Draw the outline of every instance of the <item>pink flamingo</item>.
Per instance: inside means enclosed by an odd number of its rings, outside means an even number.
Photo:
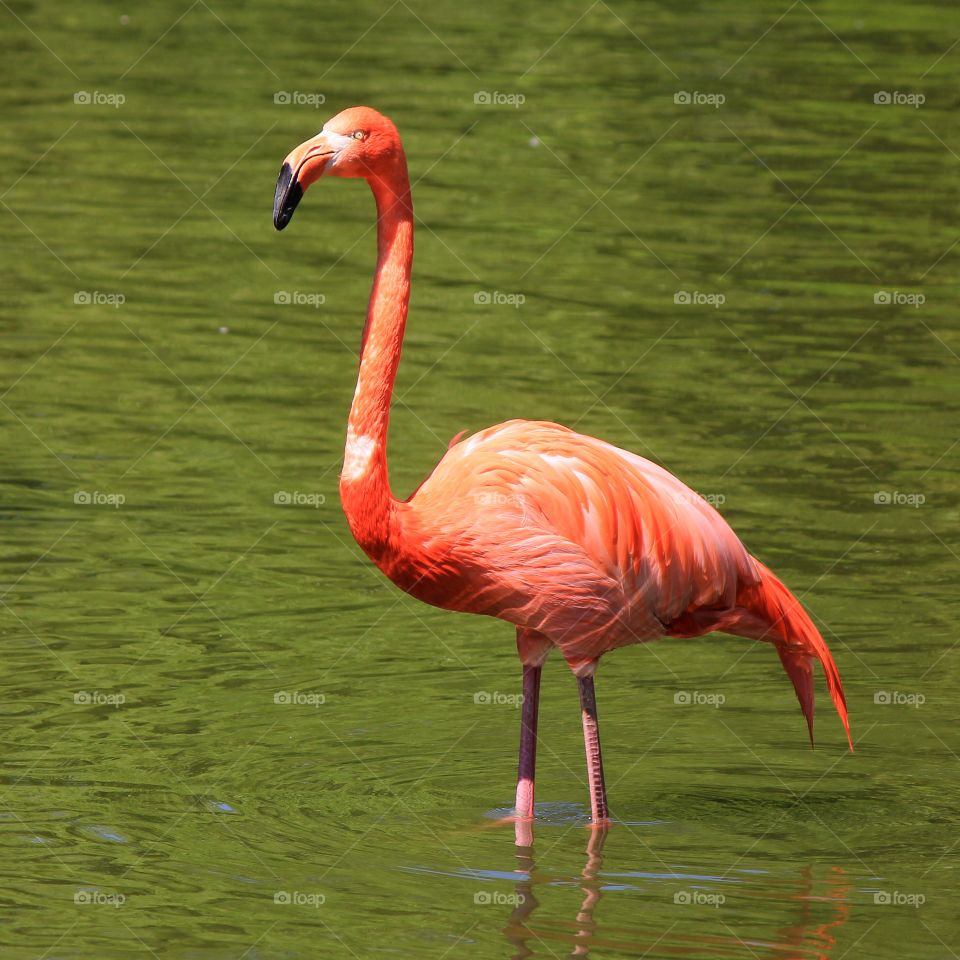
[[[715,630],[774,644],[793,685],[813,739],[813,657],[821,662],[829,692],[852,745],[841,678],[826,644],[798,601],[772,572],[751,556],[719,513],[661,466],[602,441],[550,422],[512,420],[451,443],[445,455],[410,498],[399,502],[389,487],[386,450],[389,411],[408,310],[413,250],[413,212],[405,152],[393,122],[369,107],[353,107],[328,120],[319,134],[292,150],[282,166],[275,193],[274,224],[279,231],[288,224],[307,187],[323,176],[366,178],[376,201],[378,260],[362,338],[358,380],[348,422],[340,495],[349,526],[359,546],[395,585],[424,602],[451,610],[494,616],[515,624],[523,677],[523,699],[515,813],[524,820],[533,817],[538,701],[542,664],[556,647],[576,676],[579,689],[593,822],[609,821],[593,677],[599,658],[611,649],[664,637],[695,637]]]

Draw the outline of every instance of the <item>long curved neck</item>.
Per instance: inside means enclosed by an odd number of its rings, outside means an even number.
[[[377,560],[388,549],[396,504],[389,486],[386,449],[391,398],[399,362],[408,309],[413,251],[413,212],[405,160],[401,158],[389,177],[373,178],[369,181],[376,202],[378,260],[363,333],[358,381],[349,417],[343,469],[340,482],[341,499],[353,536],[367,553]]]

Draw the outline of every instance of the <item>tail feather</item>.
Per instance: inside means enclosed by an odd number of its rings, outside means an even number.
[[[781,661],[793,684],[795,692],[807,722],[808,729],[811,746],[815,745],[813,736],[815,700],[813,680],[812,657],[802,653],[790,650],[782,646],[778,646],[778,653]]]
[[[775,642],[782,663],[793,684],[797,697],[806,719],[812,745],[813,739],[814,697],[812,659],[816,658],[821,664],[832,701],[843,724],[851,752],[853,747],[850,731],[846,701],[839,672],[826,643],[800,603],[780,580],[762,564],[755,562],[761,577],[760,585],[751,589],[748,603],[750,611],[770,624],[770,635],[763,638]]]

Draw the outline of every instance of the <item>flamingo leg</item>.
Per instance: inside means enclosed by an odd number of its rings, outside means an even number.
[[[581,704],[582,719],[591,803],[592,819],[595,824],[604,824],[608,822],[609,816],[603,770],[597,711],[593,675],[577,677]]]
[[[521,727],[515,812],[517,817],[528,819],[534,816],[534,792],[539,695],[542,667],[523,664],[523,697],[521,719]]]

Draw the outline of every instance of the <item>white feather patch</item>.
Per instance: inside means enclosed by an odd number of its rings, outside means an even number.
[[[368,471],[377,448],[377,441],[372,437],[365,435],[358,435],[354,433],[352,427],[348,427],[347,439],[342,474],[343,479],[350,481],[356,481],[365,476]]]

